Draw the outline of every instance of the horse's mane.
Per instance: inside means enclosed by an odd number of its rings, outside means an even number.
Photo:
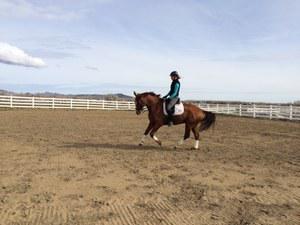
[[[145,92],[141,94],[146,95],[148,95],[156,97],[160,97],[160,94],[156,94],[153,92]]]

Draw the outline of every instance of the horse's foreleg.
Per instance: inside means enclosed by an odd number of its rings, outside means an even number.
[[[143,136],[139,144],[141,147],[143,145],[146,138],[152,128],[153,125],[150,121],[148,125],[148,126],[145,131]]]
[[[154,125],[150,133],[150,135],[156,143],[158,143],[161,147],[162,144],[160,140],[155,136],[155,134],[157,131],[162,125],[161,125],[155,124],[157,125]]]

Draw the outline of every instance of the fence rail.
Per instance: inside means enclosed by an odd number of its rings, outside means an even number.
[[[223,104],[211,103],[199,103],[198,106],[203,109],[217,113],[221,114],[225,114],[238,116],[258,118],[278,119],[293,120],[300,120],[300,106],[292,105],[267,104],[254,104],[250,103],[236,104],[231,104],[227,103]]]
[[[134,110],[135,106],[134,102],[126,101],[111,101],[103,100],[83,99],[61,98],[52,98],[38,97],[4,96],[0,96],[0,107],[19,108],[34,108],[57,109],[88,109],[92,110],[96,109],[107,110]]]
[[[0,107],[11,108],[33,108],[56,109],[72,109],[101,110],[135,110],[135,105],[133,101],[111,101],[103,100],[83,99],[61,98],[30,97],[16,96],[0,96]],[[300,106],[290,105],[266,104],[259,104],[245,103],[241,104],[221,103],[207,103],[203,102],[197,104],[200,108],[220,114],[224,114],[249,117],[275,119],[300,120]]]

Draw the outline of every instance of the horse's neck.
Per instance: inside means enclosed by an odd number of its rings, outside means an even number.
[[[162,100],[160,99],[155,99],[153,100],[149,100],[148,105],[147,103],[147,108],[150,114],[153,113],[157,113],[160,108],[161,108],[162,104]]]

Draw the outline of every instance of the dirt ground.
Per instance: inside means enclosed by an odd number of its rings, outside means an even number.
[[[184,126],[166,127],[161,128],[157,135],[163,142],[163,146],[159,148],[149,137],[143,147],[137,146],[148,123],[146,113],[137,117],[134,112],[99,111],[43,110],[22,110],[0,109],[0,225],[56,225],[60,224],[77,225],[109,224],[116,225],[155,225],[159,224],[168,225],[213,225],[217,224],[240,225],[261,224],[268,225],[300,225],[300,123],[285,121],[276,121],[247,118],[229,117],[218,115],[214,130],[209,130],[202,133],[199,150],[190,150],[194,143],[193,139],[188,140],[180,149],[172,149],[184,132]]]

